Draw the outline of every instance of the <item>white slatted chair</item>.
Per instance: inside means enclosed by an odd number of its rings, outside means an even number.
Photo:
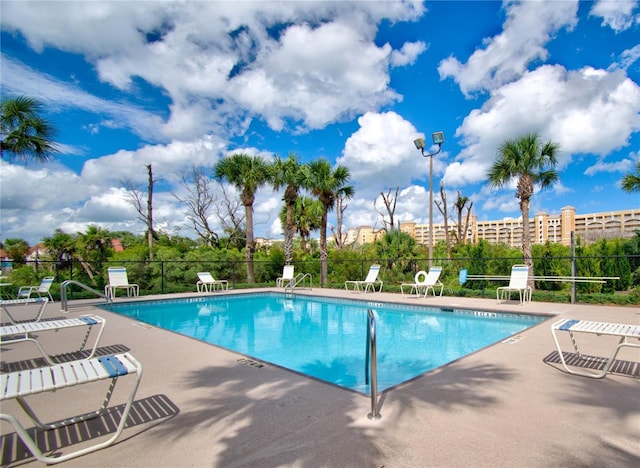
[[[40,297],[46,296],[51,302],[55,302],[54,301],[51,295],[50,290],[52,284],[54,280],[54,276],[47,276],[42,279],[40,285],[36,286],[21,286],[18,291],[17,298],[20,299],[30,298],[33,293]]]
[[[401,283],[401,293],[404,297],[411,296],[419,297],[425,294],[427,276],[428,276],[427,272],[423,270],[419,270],[415,275],[413,283]],[[410,288],[408,294],[405,293],[404,288],[406,287]]]
[[[531,289],[528,285],[529,267],[526,265],[513,265],[509,282],[509,285],[504,287],[498,287],[496,291],[498,301],[511,300],[511,292],[519,292],[520,304],[524,304],[524,302],[531,301]]]
[[[2,405],[0,419],[10,423],[32,454],[40,461],[47,464],[55,464],[111,446],[121,434],[128,418],[142,375],[142,365],[129,353],[120,354],[70,362],[32,369],[0,374],[0,401]],[[106,440],[70,453],[58,456],[46,456],[16,417],[8,413],[7,400],[15,399],[32,421],[41,429],[54,429],[101,416],[107,408],[116,383],[120,377],[136,374],[136,377],[114,434]],[[108,379],[112,380],[102,405],[98,410],[52,423],[42,423],[25,399],[46,392],[56,392],[68,395],[73,392],[60,391],[68,388]]]
[[[215,280],[212,276],[210,272],[198,272],[197,275],[199,279],[196,284],[197,290],[199,292],[208,292],[215,291],[218,287],[222,290],[223,288],[228,290],[228,280]]]
[[[640,325],[634,325],[580,320],[574,319],[562,319],[551,325],[551,330],[560,360],[564,368],[567,372],[572,374],[595,378],[604,378],[609,371],[620,349],[624,347],[640,348]],[[577,333],[590,334],[594,334],[598,336],[611,336],[620,338],[617,344],[613,349],[611,355],[607,358],[584,356],[580,351],[577,344],[576,337]],[[591,361],[604,366],[599,372],[591,372],[578,370],[569,368],[562,351],[558,337],[558,332],[568,332],[574,349],[580,359],[586,361]],[[629,342],[633,339],[638,340],[638,342]]]
[[[441,297],[443,293],[444,285],[439,279],[441,275],[442,271],[442,266],[434,266],[430,268],[430,269],[426,279],[426,287],[424,296],[426,297],[431,288],[434,298],[436,295],[435,288],[438,287],[440,288],[439,296]]]
[[[429,273],[428,273],[423,270],[417,272],[414,279],[414,283],[401,283],[401,293],[405,296],[404,287],[410,287],[409,296],[426,297],[429,290],[432,290],[434,296],[436,295],[435,291],[435,287],[440,287],[440,291],[439,295],[442,296],[444,285],[439,280],[442,270],[442,266],[434,266],[430,268]]]
[[[87,327],[87,331],[84,335],[78,348],[70,352],[79,352],[85,349],[94,326],[98,328],[90,353],[85,359],[89,359],[93,357],[98,346],[103,333],[106,320],[100,316],[94,315],[85,315],[75,318],[13,324],[0,327],[0,344],[5,345],[22,342],[33,342],[38,348],[47,362],[52,365],[57,363],[52,359],[57,355],[47,352],[43,346],[34,334],[51,331],[56,332],[61,330],[79,327]]]
[[[376,292],[376,284],[379,284],[379,288],[378,292],[382,292],[383,281],[377,278],[380,270],[380,264],[374,264],[370,266],[369,271],[365,280],[351,280],[345,281],[345,289],[349,291],[351,285],[351,290],[355,292],[361,292],[365,293],[369,291],[370,287],[373,292]]]
[[[105,296],[113,300],[115,298],[117,289],[124,289],[126,292],[128,297],[133,296],[139,296],[139,287],[137,284],[129,283],[126,268],[122,267],[110,267],[108,270],[108,276],[109,282],[105,287]]]
[[[285,265],[283,268],[283,272],[281,277],[277,278],[276,283],[276,287],[285,287],[290,285],[294,278],[294,265]]]
[[[0,300],[0,309],[6,313],[12,323],[31,322],[36,322],[41,319],[49,299],[46,297],[39,297],[35,298],[17,299]],[[30,319],[19,319],[13,316],[8,309],[17,306],[23,306],[34,305],[36,304],[40,304],[38,311],[34,317]]]

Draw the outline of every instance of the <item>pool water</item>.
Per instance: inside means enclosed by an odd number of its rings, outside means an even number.
[[[279,293],[225,295],[169,300],[106,304],[103,308],[167,330],[188,336],[352,390],[368,394],[370,389],[365,375],[366,363],[368,309],[373,309],[376,322],[378,390],[382,391],[516,334],[545,320],[542,316],[498,313],[437,308],[307,296],[288,298]]]

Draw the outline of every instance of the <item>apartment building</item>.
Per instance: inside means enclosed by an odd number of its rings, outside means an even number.
[[[571,239],[571,231],[585,243],[592,243],[601,238],[632,238],[640,228],[640,209],[625,210],[577,215],[575,207],[567,206],[562,208],[560,214],[538,213],[528,222],[533,244],[543,244],[547,242],[559,243],[569,246]],[[476,215],[471,215],[466,240],[475,243],[483,239],[493,244],[504,243],[513,247],[520,247],[523,229],[522,219],[507,219],[491,221],[478,221]],[[375,230],[367,226],[349,229],[346,243],[360,245],[374,241],[384,234],[384,229]],[[420,244],[429,244],[429,225],[412,222],[401,222],[400,230],[409,234]],[[445,239],[445,229],[443,223],[434,224],[434,243]],[[448,227],[450,231],[458,229],[454,223],[450,223]]]

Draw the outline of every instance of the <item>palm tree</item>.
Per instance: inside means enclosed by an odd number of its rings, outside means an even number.
[[[285,187],[283,199],[285,203],[286,215],[284,225],[284,251],[286,264],[291,264],[293,260],[293,238],[295,234],[296,228],[294,221],[294,206],[298,197],[302,177],[301,166],[298,161],[296,155],[291,154],[284,160],[279,157],[275,157],[273,162],[270,167],[270,180],[276,190]]]
[[[321,286],[325,285],[327,281],[327,218],[328,212],[334,209],[336,198],[341,195],[348,199],[352,197],[354,193],[354,188],[348,184],[350,177],[350,173],[347,167],[339,165],[332,170],[329,162],[325,159],[320,159],[303,166],[303,186],[311,191],[323,205],[323,209],[320,228],[320,252],[321,274]]]
[[[516,196],[520,201],[523,229],[522,248],[524,263],[529,266],[529,276],[533,277],[533,260],[531,252],[531,240],[529,228],[529,208],[535,185],[539,185],[543,189],[550,186],[560,178],[556,172],[558,144],[550,141],[543,144],[537,133],[531,133],[515,139],[506,141],[498,148],[498,157],[487,174],[489,186],[497,188],[501,188],[513,179],[517,179],[517,187]],[[530,285],[533,289],[533,280],[529,280]]]
[[[308,253],[308,249],[307,245],[311,231],[319,229],[321,225],[321,219],[324,208],[320,201],[304,196],[298,196],[293,207],[293,227],[294,231],[300,234],[301,242],[301,249],[304,253]],[[280,216],[282,224],[286,225],[287,207],[283,207]]]
[[[635,174],[632,172],[626,174],[623,178],[621,182],[621,186],[624,191],[630,193],[636,192],[640,192],[640,161],[636,162]]]
[[[59,152],[52,140],[56,133],[55,128],[45,119],[39,115],[42,107],[40,102],[32,98],[21,96],[14,98],[8,98],[2,101],[0,116],[0,157],[5,159],[5,153],[9,153],[7,160],[20,159],[26,162],[31,158],[43,163],[53,158]]]
[[[42,242],[44,246],[51,255],[55,262],[54,267],[56,271],[70,267],[76,256],[77,246],[77,238],[64,232],[58,228],[55,231],[52,237],[47,237],[43,238]]]
[[[86,233],[77,232],[78,247],[76,251],[81,264],[90,279],[94,281],[94,274],[102,271],[102,265],[107,259],[107,257],[111,250],[111,233],[105,229],[95,225],[91,225],[87,227]]]
[[[221,179],[225,179],[240,191],[240,198],[242,203],[245,208],[245,216],[246,222],[245,226],[246,240],[245,256],[247,263],[247,282],[251,284],[255,282],[253,259],[255,249],[253,231],[253,206],[257,189],[265,184],[269,177],[269,166],[260,156],[252,156],[241,153],[236,153],[221,159],[216,165],[214,169],[216,178]]]

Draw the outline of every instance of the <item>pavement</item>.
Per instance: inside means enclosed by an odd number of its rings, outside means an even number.
[[[449,297],[405,298],[396,293],[375,292],[365,296],[340,290],[319,288],[295,293],[504,312],[523,312],[549,315],[550,319],[515,336],[418,377],[379,395],[380,419],[369,419],[371,398],[267,364],[262,366],[245,356],[96,308],[95,301],[71,301],[68,314],[60,312],[60,303],[48,304],[45,318],[95,313],[107,319],[99,353],[130,351],[144,365],[144,373],[126,429],[113,446],[61,463],[66,467],[364,467],[381,468],[440,467],[640,467],[640,348],[623,348],[618,356],[616,371],[599,380],[568,374],[561,369],[550,330],[551,321],[562,317],[640,325],[640,308],[574,304],[498,302],[494,299]],[[51,454],[65,454],[105,439],[114,431],[113,417],[123,406],[132,379],[121,376],[105,416],[64,428],[37,433],[38,445]],[[44,421],[80,413],[99,404],[106,388],[101,382],[33,396],[30,401]],[[14,467],[42,466],[24,447],[9,424],[1,422],[1,466]],[[1,346],[2,371],[33,362],[38,355],[36,346],[23,343]],[[607,357],[617,340],[610,336],[580,335],[584,353]],[[42,334],[41,339],[52,350],[68,347],[79,331],[66,330]],[[2,402],[2,412],[16,415],[28,429],[34,427],[14,400]],[[186,297],[196,293],[169,296]]]

